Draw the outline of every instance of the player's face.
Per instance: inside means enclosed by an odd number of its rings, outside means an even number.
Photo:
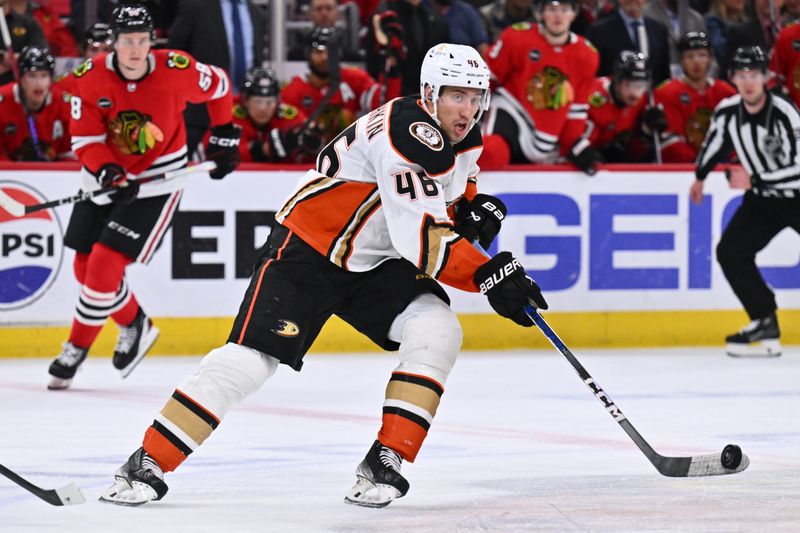
[[[41,71],[32,71],[24,74],[21,78],[21,85],[26,102],[32,107],[37,108],[43,103],[49,92],[52,82],[49,72]]]
[[[756,104],[761,100],[765,93],[766,76],[761,70],[752,70],[748,71],[742,70],[738,70],[734,72],[731,80],[736,87],[743,100],[749,104]]]
[[[647,81],[637,80],[621,80],[616,88],[618,97],[621,99],[626,106],[632,106],[637,104],[648,90],[649,84]]]
[[[102,53],[110,53],[113,49],[111,45],[103,43],[97,43],[95,44],[87,44],[84,54],[85,59],[92,59],[98,55]]]
[[[149,32],[138,32],[136,33],[123,33],[118,36],[114,45],[117,56],[118,63],[123,70],[134,71],[139,71],[145,68],[148,54],[152,45]]]
[[[700,80],[706,78],[708,73],[711,62],[711,53],[707,50],[703,49],[701,50],[689,50],[683,53],[681,60],[681,65],[686,77],[692,80]]]
[[[471,122],[475,115],[479,111],[482,99],[483,91],[479,89],[452,87],[444,87],[439,97],[437,107],[437,116],[441,126],[451,143],[457,143],[464,139],[469,131]]]
[[[312,72],[319,75],[326,76],[328,75],[329,68],[328,63],[328,54],[327,49],[323,48],[322,49],[312,48],[309,54],[309,62]]]
[[[570,25],[575,18],[576,15],[571,4],[565,3],[548,3],[544,5],[542,12],[542,22],[546,30],[553,35],[558,36],[562,35],[569,30]]]
[[[270,122],[274,116],[278,103],[277,97],[255,96],[247,96],[243,104],[247,111],[249,116],[256,126],[263,126]]]

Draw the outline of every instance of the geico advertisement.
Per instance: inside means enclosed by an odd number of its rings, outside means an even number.
[[[736,309],[740,308],[713,257],[722,229],[740,202],[741,191],[730,190],[721,174],[712,174],[707,181],[705,201],[700,205],[690,204],[687,190],[693,179],[691,173],[659,172],[601,172],[591,178],[572,172],[486,172],[479,177],[479,190],[501,197],[510,211],[492,251],[509,249],[543,287],[553,310],[564,311],[699,309]],[[128,269],[130,284],[149,313],[158,316],[230,316],[236,313],[260,248],[269,233],[274,215],[303,172],[237,172],[218,182],[200,174],[191,177],[171,231],[149,266],[134,265]],[[72,274],[72,252],[62,246],[61,238],[72,208],[66,206],[15,220],[0,209],[2,257],[0,267],[0,320],[4,323],[67,323],[71,318],[78,289]],[[769,283],[777,289],[779,307],[800,309],[800,236],[786,229],[758,256],[758,262]],[[78,189],[77,172],[0,172],[0,187],[13,197],[31,203],[68,196]],[[449,290],[457,312],[492,312],[482,296]]]

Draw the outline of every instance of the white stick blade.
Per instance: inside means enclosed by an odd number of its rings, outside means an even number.
[[[722,475],[734,474],[743,471],[749,466],[750,462],[749,458],[746,454],[742,454],[742,459],[740,465],[734,469],[725,468],[722,464],[722,454],[718,453],[693,457],[687,477]]]
[[[5,210],[11,215],[18,218],[25,215],[25,205],[12,198],[1,189],[0,190],[0,206]]]
[[[63,505],[75,505],[85,503],[85,498],[80,489],[75,483],[70,483],[63,487],[55,489],[57,494]]]

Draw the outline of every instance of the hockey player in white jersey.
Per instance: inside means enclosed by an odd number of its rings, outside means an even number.
[[[508,251],[488,258],[469,241],[477,240],[487,247],[496,236],[506,212],[500,199],[477,193],[476,180],[483,139],[475,125],[489,104],[489,70],[480,55],[471,47],[443,43],[428,50],[421,71],[421,94],[395,99],[349,126],[319,153],[316,169],[308,172],[277,214],[277,224],[255,269],[227,343],[206,355],[197,371],[183,380],[146,432],[141,446],[116,473],[115,482],[100,499],[118,504],[135,505],[162,498],[168,490],[162,475],[177,468],[214,430],[230,408],[263,385],[281,363],[300,371],[304,356],[328,318],[334,313],[385,350],[399,351],[399,364],[389,377],[378,436],[356,471],[357,481],[345,498],[346,503],[379,508],[406,494],[410,483],[400,474],[402,461],[415,459],[431,425],[463,338],[460,325],[439,282],[467,291],[485,293],[496,312],[526,327],[534,324],[523,308],[530,301],[538,308],[548,308],[539,288]]]

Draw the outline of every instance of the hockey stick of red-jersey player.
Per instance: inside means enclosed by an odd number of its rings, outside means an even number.
[[[105,187],[94,191],[81,191],[71,196],[34,205],[27,205],[11,197],[0,188],[0,207],[16,218],[30,213],[59,206],[78,202],[113,192],[118,188],[114,187]],[[131,180],[139,184],[143,184],[159,180],[167,180],[199,172],[209,172],[217,168],[213,161],[206,161],[199,164],[135,180]]]
[[[340,64],[340,53],[339,36],[337,32],[333,32],[326,46],[328,53],[328,70],[329,74],[327,90],[319,104],[310,114],[300,129],[301,134],[307,132],[311,127],[338,90],[341,79]]]
[[[44,160],[44,158],[39,141],[39,137],[36,128],[34,120],[31,115],[24,97],[24,92],[21,86],[21,80],[17,63],[14,58],[14,52],[10,35],[5,15],[0,11],[0,31],[6,51],[10,58],[11,66],[14,79],[18,82],[20,95],[22,105],[35,153],[39,160]]]
[[[85,502],[85,498],[77,485],[72,482],[62,487],[55,489],[43,489],[29,482],[3,465],[0,465],[0,474],[2,474],[30,492],[48,503],[55,506],[72,505],[81,504]]]

